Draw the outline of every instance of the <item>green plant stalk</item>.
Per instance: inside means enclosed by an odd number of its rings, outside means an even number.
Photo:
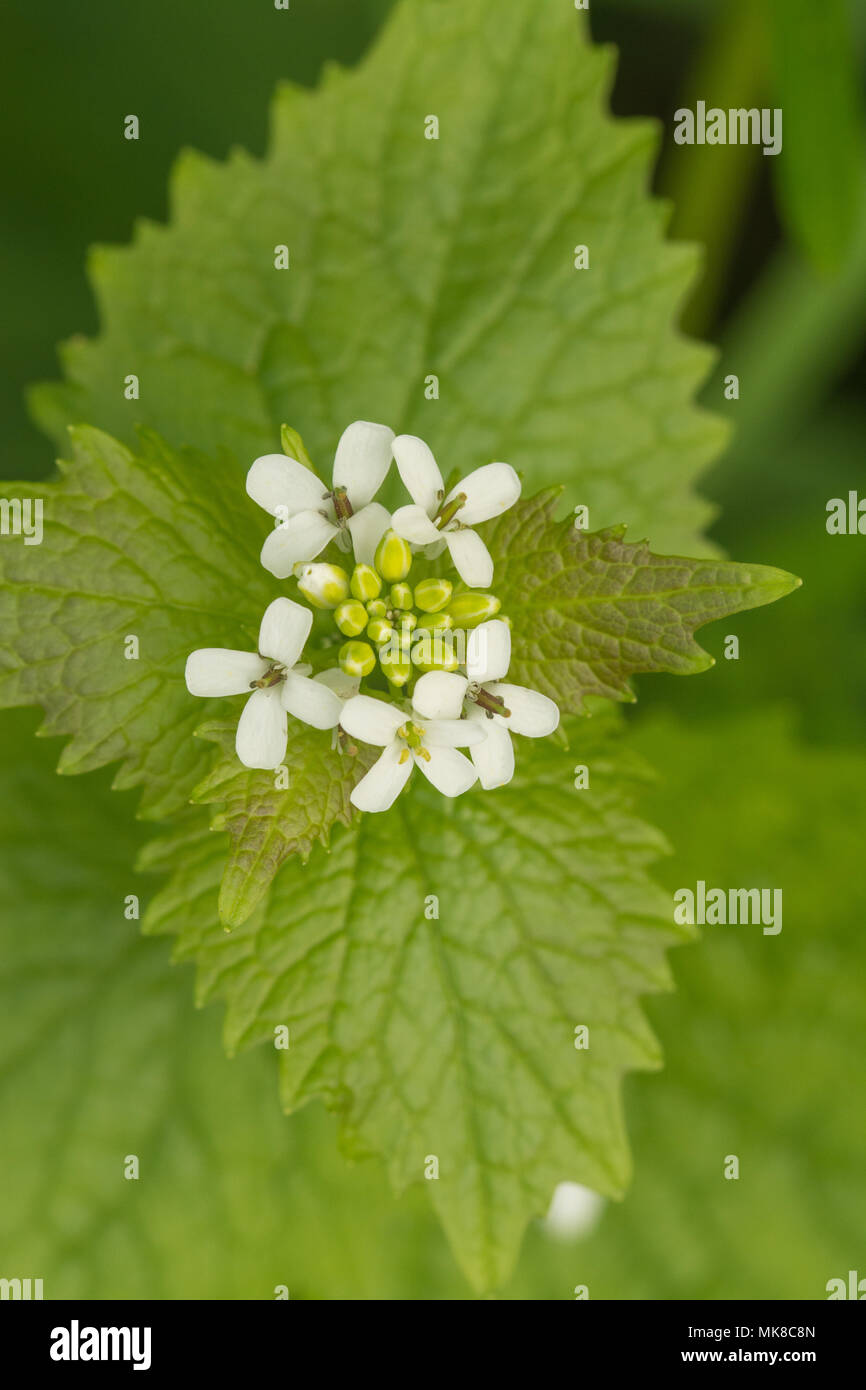
[[[677,238],[697,241],[705,247],[705,270],[683,314],[682,327],[693,336],[705,335],[714,322],[745,208],[754,187],[761,157],[760,146],[740,145],[708,149],[698,146],[671,146],[662,162],[659,178],[660,192],[674,204],[671,232]],[[703,51],[681,103],[692,108],[699,98],[723,107],[750,107],[766,83],[767,37],[764,15],[752,0],[740,0],[728,8],[707,35]]]

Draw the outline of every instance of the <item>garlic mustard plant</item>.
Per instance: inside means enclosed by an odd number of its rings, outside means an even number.
[[[511,731],[538,738],[558,727],[557,704],[540,693],[503,682],[510,664],[511,632],[495,593],[475,591],[472,583],[488,588],[493,579],[493,561],[472,525],[502,514],[519,499],[521,482],[509,464],[495,463],[478,468],[447,492],[433,454],[423,441],[368,422],[355,422],[344,431],[337,448],[330,492],[308,465],[302,442],[293,431],[284,430],[283,439],[304,461],[282,454],[256,458],[247,475],[247,493],[273,515],[286,518],[265,541],[261,562],[275,576],[296,581],[300,601],[277,597],[263,616],[257,653],[205,647],[192,653],[186,667],[187,687],[196,696],[226,696],[251,692],[238,724],[235,749],[247,768],[278,768],[286,754],[289,715],[318,729],[334,729],[334,747],[352,755],[355,739],[384,749],[375,763],[354,786],[350,800],[358,810],[383,811],[392,804],[415,765],[443,795],[455,798],[477,782],[489,790],[510,781],[514,771]],[[413,501],[391,516],[372,499],[389,470],[392,454]],[[354,546],[355,564],[349,570],[324,553],[332,540],[339,550]],[[318,612],[310,664],[298,665]],[[329,667],[313,677],[314,663]]]

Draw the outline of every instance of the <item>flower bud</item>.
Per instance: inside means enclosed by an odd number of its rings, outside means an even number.
[[[474,592],[462,592],[452,598],[447,610],[453,618],[455,627],[464,628],[472,628],[498,614],[502,602],[494,595]]]
[[[390,622],[383,618],[378,618],[370,621],[367,626],[367,634],[370,639],[378,645],[389,641],[394,634],[394,628]]]
[[[281,444],[284,454],[298,462],[302,463],[305,467],[314,472],[314,466],[301,437],[297,431],[283,423],[281,430]]]
[[[389,646],[380,652],[379,659],[382,670],[391,684],[397,686],[403,686],[408,682],[413,673],[412,665],[408,655],[397,654]]]
[[[393,584],[390,590],[390,602],[392,608],[403,610],[410,610],[413,606],[413,592],[411,586],[405,583]]]
[[[351,592],[355,599],[362,601],[374,600],[378,598],[382,588],[382,581],[372,566],[363,563],[356,565],[351,577],[350,586]]]
[[[438,612],[434,613],[426,613],[418,619],[417,627],[417,631],[426,630],[450,629],[454,627],[454,620],[449,612]]]
[[[419,630],[412,645],[411,654],[412,662],[420,672],[425,673],[435,670],[452,672],[457,670],[460,664],[450,633],[439,631]]]
[[[410,571],[412,560],[411,549],[408,543],[393,530],[389,529],[383,535],[377,547],[374,558],[375,568],[389,584],[404,580]]]
[[[397,621],[401,634],[409,635],[415,629],[418,623],[418,618],[416,614],[412,612],[401,612],[398,617]]]
[[[414,597],[416,607],[427,613],[435,613],[444,608],[451,598],[453,586],[449,580],[438,578],[429,578],[420,582],[416,587]]]
[[[351,676],[362,677],[370,674],[376,666],[376,657],[372,648],[368,643],[359,641],[349,641],[341,647],[338,656],[339,666],[344,673]]]
[[[349,596],[349,582],[348,575],[340,566],[324,563],[312,563],[301,566],[298,578],[298,589],[314,606],[324,609],[334,609]]]
[[[356,600],[350,599],[339,604],[334,614],[334,620],[341,633],[348,637],[354,637],[363,632],[368,622],[368,614],[363,604]]]
[[[385,601],[380,599],[374,599],[367,602],[365,606],[368,617],[372,619],[379,618],[383,618],[387,615],[388,607]]]

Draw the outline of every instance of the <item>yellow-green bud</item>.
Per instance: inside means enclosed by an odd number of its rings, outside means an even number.
[[[312,461],[298,432],[283,423],[281,430],[281,445],[284,453],[291,458],[301,463],[311,471],[315,471]]]
[[[382,670],[391,684],[399,687],[405,685],[413,674],[412,664],[407,655],[397,655],[389,647],[380,653],[379,659]]]
[[[410,634],[416,627],[418,623],[418,618],[416,614],[412,612],[401,612],[397,621],[402,634]]]
[[[450,629],[454,627],[454,620],[449,612],[433,612],[426,613],[418,619],[417,626],[417,631],[428,630]]]
[[[411,650],[411,660],[422,674],[434,670],[454,672],[458,669],[460,662],[451,637],[443,632],[422,631],[417,634]]]
[[[364,564],[357,564],[353,572],[350,583],[351,592],[355,599],[362,601],[374,600],[378,598],[382,588],[382,579],[370,565]]]
[[[391,623],[383,618],[378,618],[370,621],[367,626],[367,634],[371,641],[380,644],[389,641],[394,634],[394,629]]]
[[[488,620],[498,613],[501,606],[500,600],[491,594],[471,592],[462,592],[452,598],[447,610],[453,618],[455,626],[459,628],[473,628],[482,622]]]
[[[368,617],[372,619],[379,618],[383,618],[387,615],[388,609],[387,605],[384,600],[375,599],[367,602],[365,606]]]
[[[413,592],[410,585],[403,583],[393,584],[390,590],[390,602],[392,608],[404,610],[410,610],[413,606]]]
[[[445,654],[436,659],[429,661],[419,659],[413,654],[413,663],[419,674],[426,674],[432,671],[445,671],[451,673],[457,671],[460,663],[455,654]]]
[[[324,563],[312,563],[301,566],[298,576],[298,589],[314,606],[324,609],[334,609],[349,596],[349,582],[348,575],[340,566]]]
[[[412,560],[411,549],[408,543],[393,530],[389,529],[383,535],[377,547],[374,558],[375,568],[389,584],[404,580],[410,571]]]
[[[414,596],[415,606],[427,613],[435,613],[444,608],[451,598],[453,586],[449,580],[438,578],[429,578],[420,582],[416,587]]]
[[[341,647],[338,656],[339,666],[345,674],[357,677],[368,676],[376,666],[376,657],[372,648],[368,643],[359,641],[349,641]]]
[[[363,604],[356,600],[351,599],[341,603],[334,612],[334,620],[341,633],[348,637],[354,637],[363,632],[367,625],[368,619],[368,614]]]

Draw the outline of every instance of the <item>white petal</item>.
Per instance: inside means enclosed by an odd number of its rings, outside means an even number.
[[[465,691],[468,683],[466,678],[455,673],[432,671],[421,676],[415,686],[412,698],[413,707],[422,718],[433,719],[458,719],[461,715]]]
[[[488,588],[492,582],[494,569],[493,562],[486,546],[477,533],[470,529],[445,532],[445,539],[449,549],[452,561],[464,583],[473,588]]]
[[[425,747],[462,747],[481,743],[486,736],[486,730],[480,723],[463,719],[439,719],[426,721],[422,724],[423,734],[422,742]]]
[[[434,543],[424,546],[423,553],[425,558],[432,561],[438,558],[447,548],[445,540],[440,531],[438,540]]]
[[[359,511],[374,497],[382,483],[390,465],[394,438],[393,431],[385,426],[359,420],[346,428],[338,444],[333,467],[333,486],[345,488],[354,510]]]
[[[337,527],[319,512],[306,510],[290,518],[286,524],[277,526],[265,540],[260,557],[262,565],[277,578],[284,579],[290,576],[296,563],[311,561],[321,552],[338,531]]]
[[[477,781],[478,774],[473,764],[461,753],[454,748],[444,747],[434,747],[427,750],[429,758],[416,755],[415,760],[418,767],[435,788],[447,797],[456,797],[469,789]]]
[[[241,762],[249,768],[274,769],[281,765],[285,756],[287,743],[287,716],[281,702],[279,686],[256,690],[246,703],[240,717],[236,737],[236,752]]]
[[[445,500],[446,504],[460,494],[465,494],[466,500],[457,513],[457,519],[466,526],[472,526],[499,515],[510,507],[518,500],[521,490],[521,483],[516,471],[509,465],[498,461],[483,466],[473,471],[452,488]]]
[[[497,716],[514,732],[527,737],[543,737],[553,732],[559,724],[559,710],[555,702],[538,692],[517,685],[493,682],[484,687],[493,694],[500,696],[511,713],[509,717]]]
[[[471,746],[470,755],[477,770],[482,787],[488,790],[507,784],[514,776],[515,760],[512,739],[505,722],[494,719],[488,719],[484,711],[476,707],[469,715],[470,722],[484,724],[487,736],[481,743]]]
[[[356,512],[348,521],[356,563],[362,563],[372,565],[376,548],[382,536],[391,525],[391,518],[389,513],[380,503],[373,502]]]
[[[187,687],[191,694],[202,697],[218,697],[229,696],[248,692],[253,682],[263,676],[268,669],[269,663],[256,654],[220,648],[197,649],[191,653],[186,663],[185,676]]]
[[[385,746],[391,743],[399,727],[406,722],[408,716],[391,705],[366,695],[356,695],[343,705],[340,723],[347,733],[365,742],[381,746]]]
[[[406,540],[418,545],[430,545],[442,542],[442,534],[430,519],[423,507],[416,504],[400,507],[393,515],[391,524],[396,532]]]
[[[343,705],[338,695],[321,682],[290,672],[280,687],[283,707],[297,719],[317,729],[334,729],[340,721]]]
[[[400,435],[394,441],[393,448],[394,456],[402,481],[416,504],[422,508],[428,517],[434,516],[444,495],[444,483],[433,453],[422,439],[409,435]]]
[[[348,675],[338,667],[326,670],[317,674],[313,678],[335,692],[342,701],[347,700],[358,693],[361,678]]]
[[[285,597],[274,599],[265,611],[261,622],[259,636],[259,650],[263,655],[289,668],[293,667],[300,656],[312,626],[313,615],[310,609]]]
[[[481,683],[502,678],[507,674],[511,657],[511,633],[508,624],[500,619],[494,619],[483,623],[469,632],[465,669],[470,680]]]
[[[387,746],[374,765],[354,788],[350,796],[351,802],[362,811],[379,812],[387,810],[393,803],[407,781],[413,766],[411,756],[399,761],[406,750],[402,742],[395,742]]]
[[[258,504],[274,516],[279,508],[284,507],[288,516],[307,510],[317,510],[323,505],[328,489],[313,472],[297,461],[282,454],[269,454],[256,459],[248,471],[246,481],[247,494]]]

